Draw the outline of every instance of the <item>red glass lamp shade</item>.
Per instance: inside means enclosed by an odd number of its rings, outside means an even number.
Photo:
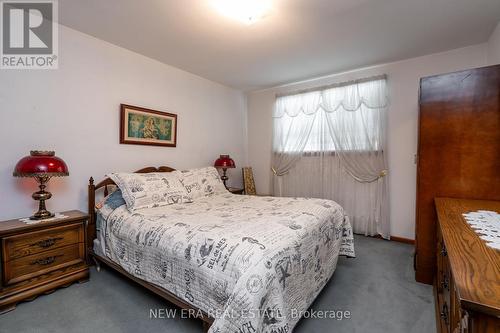
[[[33,216],[29,217],[34,220],[38,220],[52,217],[55,215],[46,210],[45,201],[51,198],[52,194],[49,192],[45,191],[46,185],[50,178],[56,176],[68,176],[69,174],[67,165],[63,160],[55,156],[55,152],[51,151],[31,151],[29,156],[23,157],[17,164],[13,173],[14,177],[32,177],[36,179],[39,184],[40,190],[32,194],[32,198],[39,201],[39,210]]]
[[[227,189],[226,183],[228,179],[227,175],[226,174],[228,168],[234,168],[236,167],[235,163],[233,159],[231,159],[229,155],[220,155],[220,157],[214,162],[214,166],[217,168],[222,168],[223,172],[223,176],[221,178],[223,182]]]
[[[65,162],[60,158],[55,156],[55,152],[51,151],[31,151],[29,156],[23,157],[17,164],[14,171],[14,176],[19,177],[42,177],[65,176],[69,176],[68,168]]]
[[[215,161],[214,166],[217,168],[234,168],[236,167],[235,163],[233,159],[231,159],[229,155],[220,155],[220,157]]]

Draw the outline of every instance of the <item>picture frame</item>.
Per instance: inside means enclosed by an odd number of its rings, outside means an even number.
[[[172,147],[176,147],[177,143],[177,114],[170,113],[124,104],[120,104],[120,144],[146,145]]]

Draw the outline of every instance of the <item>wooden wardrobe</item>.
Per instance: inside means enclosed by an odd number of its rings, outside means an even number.
[[[417,164],[416,239],[415,265],[417,281],[432,284],[436,266],[436,210],[433,198],[444,197],[491,200],[500,200],[500,65],[493,66],[422,78],[420,84],[420,97],[419,130]]]

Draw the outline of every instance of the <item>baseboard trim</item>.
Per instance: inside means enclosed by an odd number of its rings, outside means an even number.
[[[393,236],[391,236],[390,239],[392,241],[403,243],[414,245],[415,244],[415,240],[401,237]]]
[[[395,236],[390,236],[390,241],[393,241],[408,244],[413,245],[415,244],[415,240],[401,237]],[[381,235],[377,235],[375,236],[371,236],[375,238],[383,239]]]

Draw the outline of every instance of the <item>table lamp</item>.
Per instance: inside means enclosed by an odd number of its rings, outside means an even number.
[[[220,155],[220,156],[214,163],[214,167],[218,168],[223,170],[223,175],[221,178],[223,182],[225,187],[227,188],[226,182],[228,178],[226,174],[228,168],[236,168],[235,163],[233,159],[231,159],[229,155]]]
[[[55,156],[55,151],[31,151],[29,156],[23,157],[17,164],[13,173],[14,177],[34,177],[39,184],[39,191],[33,193],[32,198],[39,201],[39,210],[29,219],[36,220],[46,219],[54,216],[54,214],[48,211],[45,205],[45,200],[51,199],[52,193],[45,191],[46,185],[51,177],[62,176],[68,176],[69,174],[67,165],[63,160]]]

